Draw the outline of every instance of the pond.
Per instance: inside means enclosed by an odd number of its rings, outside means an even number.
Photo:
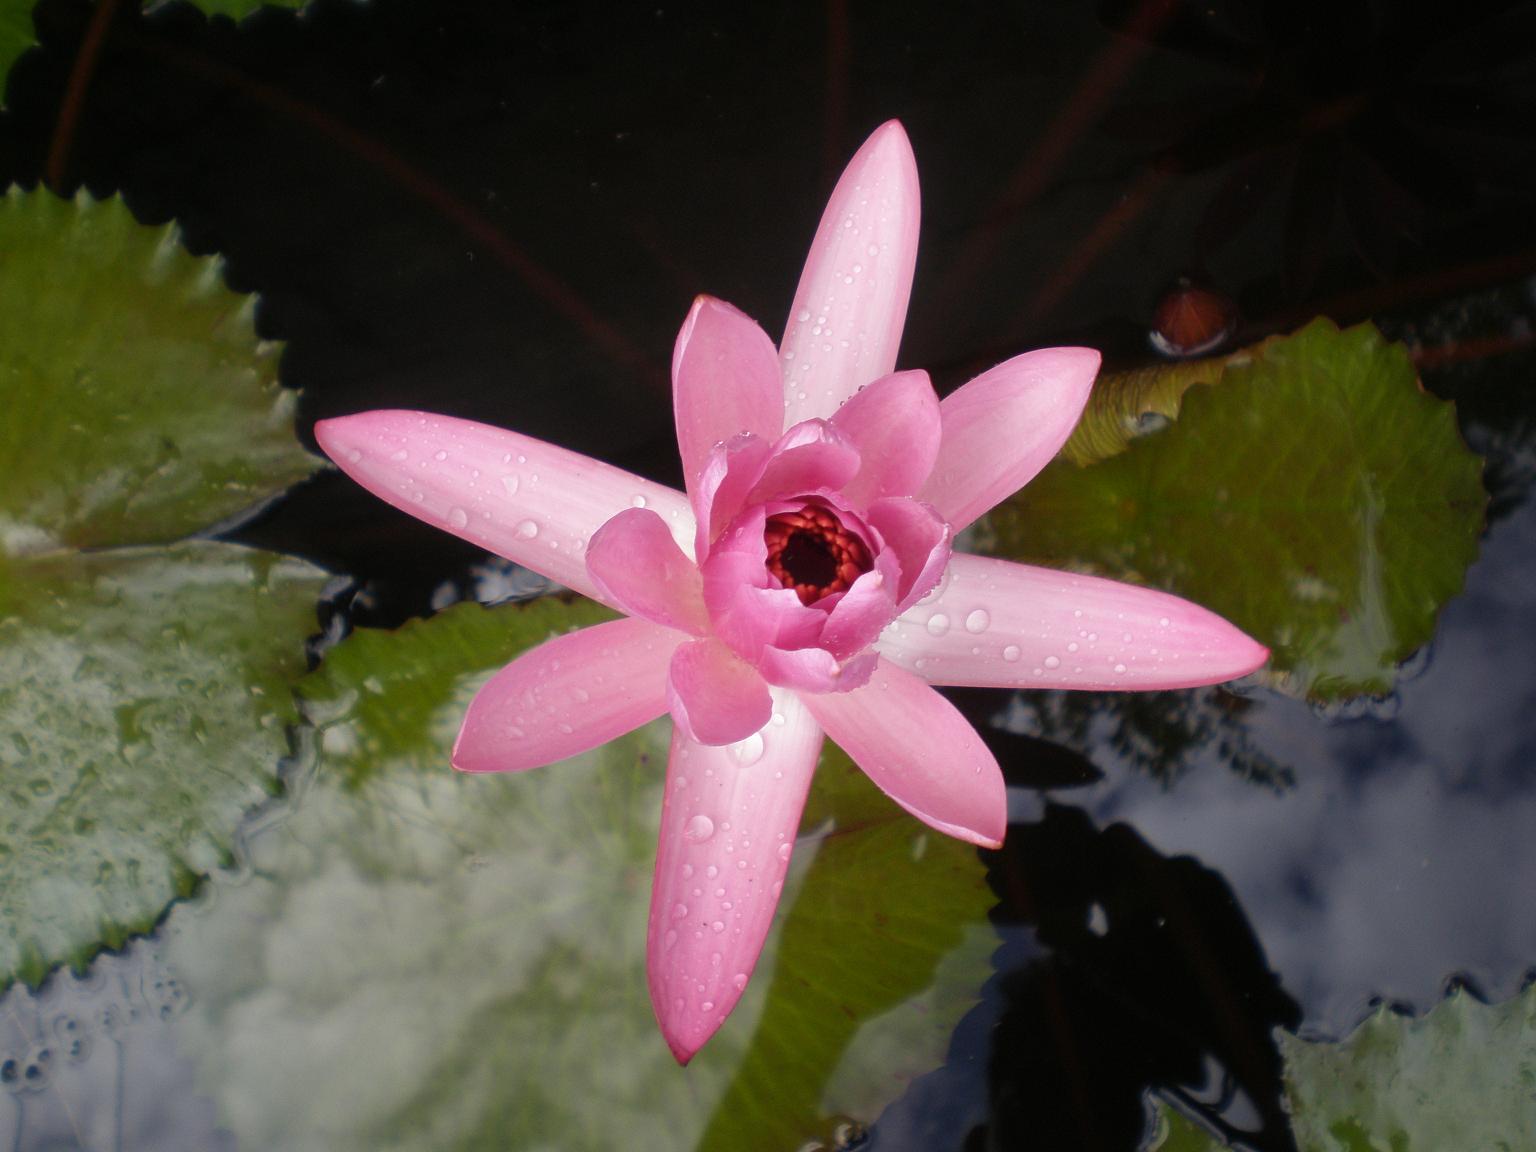
[[[0,301],[0,919],[0,1145],[20,1152],[538,1148],[1291,1150],[1536,1148],[1536,580],[1536,119],[1536,5],[1429,13],[1389,4],[1142,0],[990,6],[517,3],[0,0]],[[673,374],[717,354],[686,414],[779,435],[780,325],[786,359],[846,366],[848,403],[776,489],[768,463],[731,498],[758,511],[785,630],[871,574],[898,587],[825,676],[866,677],[904,702],[859,729],[817,666],[744,662],[739,619],[695,566],[688,493],[759,449],[674,425]],[[654,638],[653,614],[709,609],[688,643],[707,671],[672,676],[643,716],[645,670],[571,636]],[[990,401],[960,449],[958,390],[1003,363],[1054,399],[1031,409]],[[807,250],[839,252],[825,319],[796,292]],[[527,652],[539,678],[497,712],[476,692]],[[916,495],[959,534],[917,546],[923,523],[876,506]],[[970,473],[1002,463],[1007,489],[962,501]],[[1023,599],[994,594],[1019,562],[1046,569]],[[620,489],[540,441],[626,469]],[[1175,594],[1231,621],[1143,593],[1105,593],[1100,577]],[[693,814],[719,772],[740,807]],[[789,387],[787,423],[837,410]],[[421,412],[390,424],[321,423],[379,409]],[[772,420],[748,397],[765,347]],[[903,282],[891,252],[917,258],[902,329]]]

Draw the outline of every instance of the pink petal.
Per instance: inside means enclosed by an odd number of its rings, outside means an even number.
[[[935,684],[1008,687],[1131,690],[1175,689],[1222,682],[1254,672],[1268,658],[1268,650],[1214,613],[1167,593],[1113,581],[956,553],[937,595],[911,608],[886,630],[876,646],[883,656]]]
[[[720,746],[744,739],[768,723],[772,709],[768,686],[758,672],[716,638],[698,639],[678,646],[672,657],[667,688],[668,704],[678,729],[700,745]]]
[[[923,680],[880,659],[867,686],[848,692],[802,697],[803,703],[831,738],[900,806],[943,833],[987,847],[1001,845],[1007,822],[1006,787],[996,760],[966,718]]]
[[[700,574],[694,562],[684,554],[661,518],[649,509],[629,508],[613,517],[592,536],[586,556],[588,574],[606,601],[625,612],[665,626],[700,635],[709,630]]]
[[[859,576],[830,612],[817,643],[839,659],[847,659],[873,643],[881,631],[896,616],[896,602],[885,572],[878,568]]]
[[[461,419],[413,411],[381,410],[316,423],[316,440],[341,469],[368,490],[406,512],[535,571],[590,598],[604,600],[587,573],[584,553],[589,539],[614,514],[640,501],[660,514],[684,551],[693,547],[694,517],[683,494],[587,457],[520,434]]]
[[[770,684],[790,688],[805,694],[842,693],[866,684],[877,660],[873,651],[867,651],[845,661],[840,661],[827,651],[819,647],[788,649],[769,647],[762,650],[756,661],[757,669]]]
[[[743,434],[716,446],[710,453],[697,485],[691,492],[692,506],[698,521],[694,555],[701,561],[708,555],[712,543],[742,509],[748,492],[757,484],[772,453],[772,443],[752,434]]]
[[[780,352],[786,427],[810,417],[830,417],[857,388],[890,373],[895,364],[913,277],[919,227],[919,194],[916,167],[909,142],[900,124],[891,120],[876,130],[853,157],[838,182],[821,219],[794,300]]]
[[[853,442],[828,422],[817,420],[804,422],[789,429],[775,445],[759,479],[745,500],[748,504],[781,496],[798,496],[822,489],[839,490],[858,473],[861,465],[859,453]]]
[[[901,568],[901,583],[892,591],[899,610],[903,610],[934,587],[938,582],[950,557],[951,534],[949,528],[930,505],[908,498],[897,497],[878,500],[868,511],[868,522],[884,539],[887,552],[896,555]]]
[[[549,764],[587,751],[655,719],[666,711],[668,667],[682,634],[639,619],[624,618],[558,636],[523,654],[493,676],[472,700],[452,754],[453,767],[466,772],[516,771]]]
[[[676,341],[672,369],[674,413],[684,474],[690,497],[715,445],[744,432],[756,434],[772,442],[784,428],[782,393],[777,356],[771,340],[756,323],[728,303],[706,296],[697,297]]]
[[[1048,348],[1019,355],[983,373],[944,399],[941,405],[942,438],[937,460],[920,497],[935,506],[956,533],[1032,479],[1057,452],[1076,426],[1101,361],[1098,353],[1089,348]]]
[[[849,437],[858,448],[862,468],[855,478],[843,487],[843,495],[860,509],[881,496],[913,496],[926,481],[937,457],[941,435],[940,404],[925,371],[906,371],[892,374],[875,381],[853,394],[831,418],[831,424]]]
[[[670,754],[650,912],[647,948],[649,986],[656,1017],[672,1053],[684,1064],[714,1034],[736,1004],[755,967],[779,900],[803,806],[822,743],[821,731],[791,692],[774,692],[775,719],[760,732],[733,746],[713,747],[697,744],[675,730]]]
[[[823,610],[803,605],[793,590],[783,588],[767,570],[764,538],[765,509],[759,506],[742,515],[726,535],[718,541],[702,567],[704,596],[713,630],[744,658],[754,662],[763,646],[800,647],[814,642],[821,634],[828,618]]]

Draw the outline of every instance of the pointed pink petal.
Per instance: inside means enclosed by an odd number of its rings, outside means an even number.
[[[745,738],[767,724],[772,710],[768,685],[753,667],[736,656],[724,643],[712,637],[687,642],[676,649],[671,662],[667,689],[668,703],[676,725],[691,741],[712,746],[731,744]]]
[[[969,722],[925,681],[881,659],[867,685],[854,691],[802,697],[802,702],[834,741],[899,805],[936,829],[969,842],[992,848],[1001,844],[1007,824],[1006,786],[994,757]]]
[[[956,533],[1032,479],[1057,452],[1076,426],[1101,361],[1098,353],[1089,348],[1048,348],[1019,355],[980,375],[943,400],[941,405],[942,437],[937,460],[920,497],[935,506]]]
[[[876,646],[883,656],[935,684],[1008,687],[1131,690],[1175,689],[1222,682],[1253,672],[1267,660],[1268,650],[1214,613],[1170,594],[1114,581],[956,553],[938,594],[910,609],[884,632]]]
[[[322,448],[341,469],[369,491],[406,512],[535,571],[590,598],[603,600],[586,571],[585,550],[589,539],[612,515],[640,501],[660,514],[684,551],[693,548],[694,517],[683,494],[587,457],[520,434],[461,419],[413,411],[381,410],[317,422],[314,433]]]
[[[888,552],[895,555],[901,567],[901,583],[892,591],[899,610],[903,610],[917,599],[927,594],[938,582],[950,557],[951,534],[948,526],[931,506],[911,498],[893,497],[877,501],[869,508],[868,521],[883,538]]]
[[[937,456],[941,436],[940,403],[925,371],[906,371],[880,378],[852,395],[833,416],[830,423],[850,438],[858,449],[862,466],[857,476],[842,488],[844,496],[861,509],[878,497],[914,495],[928,477]]]
[[[857,388],[890,373],[894,368],[912,282],[919,227],[919,194],[916,167],[909,142],[900,124],[891,120],[876,130],[853,157],[836,186],[821,219],[794,300],[780,352],[787,426],[811,417],[830,417]]]
[[[639,619],[625,618],[560,635],[529,651],[496,673],[480,690],[471,703],[451,756],[454,768],[467,772],[516,771],[549,764],[591,749],[655,719],[667,710],[667,673],[674,649],[685,635]]]
[[[663,520],[652,510],[631,508],[615,515],[593,535],[587,550],[587,572],[606,601],[625,612],[665,626],[700,635],[709,630],[700,574],[694,562],[682,552]]]
[[[715,445],[746,431],[773,441],[784,428],[784,413],[777,355],[771,340],[756,323],[729,304],[707,296],[697,297],[676,341],[672,369],[674,414],[685,480],[690,497]]]
[[[679,1062],[686,1063],[720,1026],[735,1005],[753,972],[777,906],[807,792],[823,739],[819,727],[791,692],[774,692],[774,719],[760,732],[731,747],[697,745],[675,730],[670,754],[650,912],[647,948],[649,986],[654,1010],[665,1039]]]

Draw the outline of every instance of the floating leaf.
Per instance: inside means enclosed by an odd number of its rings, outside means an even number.
[[[299,688],[303,710],[320,726],[318,767],[295,812],[250,841],[251,879],[219,892],[210,909],[172,918],[165,953],[193,999],[178,1038],[243,1149],[326,1150],[584,1148],[792,1148],[825,1135],[844,1113],[865,1121],[917,1071],[937,1064],[953,1026],[989,971],[989,895],[975,850],[932,833],[893,806],[839,755],[824,763],[773,936],[737,1012],[686,1069],[676,1066],[653,1020],[644,975],[646,919],[667,747],[666,720],[565,763],[520,774],[465,776],[448,769],[449,750],[469,697],[503,661],[555,632],[607,618],[598,606],[544,601],[490,610],[466,603],[392,633],[354,633]]]
[[[275,766],[288,749],[289,682],[305,669],[304,649],[324,574],[303,564],[215,542],[130,546],[172,540],[268,497],[319,464],[294,443],[291,396],[273,380],[274,356],[254,339],[248,302],[221,287],[217,262],[188,257],[168,231],[140,229],[120,203],[11,192],[0,201],[0,456],[8,465],[0,512],[0,987],[18,975],[34,983],[60,962],[76,962],[149,926],[210,867],[229,856],[233,830],[246,809],[276,789]]]
[[[148,229],[137,224],[120,200],[95,201],[83,193],[70,202],[46,193],[12,191],[0,200],[0,390],[8,400],[0,427],[0,458],[7,461],[7,483],[0,493],[0,550],[34,552],[57,546],[90,547],[165,542],[208,527],[307,477],[319,464],[293,438],[294,393],[277,385],[275,349],[256,341],[250,299],[225,289],[218,260],[193,258],[181,247],[174,228]]]
[[[0,0],[0,105],[3,105],[3,86],[12,65],[19,56],[36,42],[32,13],[36,0]]]
[[[1462,444],[1451,406],[1420,391],[1406,352],[1366,325],[1343,331],[1320,319],[1292,336],[1269,341],[1227,360],[1216,384],[1179,391],[1189,381],[1174,368],[1156,389],[1128,388],[1104,401],[1178,412],[1175,424],[1127,442],[1123,451],[1084,468],[1060,459],[991,518],[998,552],[1009,557],[1089,570],[1168,588],[1224,615],[1273,648],[1271,672],[1284,688],[1319,699],[1390,691],[1397,663],[1430,640],[1439,607],[1460,589],[1476,551],[1486,497],[1480,482],[1481,461]],[[1113,420],[1101,410],[1093,443],[1104,447]]]
[[[1341,1043],[1312,1043],[1278,1032],[1293,1132],[1299,1152],[1349,1152],[1384,1149],[1394,1152],[1437,1152],[1442,1149],[1509,1150],[1526,1148],[1536,1128],[1536,986],[1500,1005],[1485,1006],[1464,992],[1457,992],[1418,1020],[1381,1009]],[[1149,1145],[1151,1152],[1196,1152],[1225,1146],[1160,1105],[1162,1134]]]

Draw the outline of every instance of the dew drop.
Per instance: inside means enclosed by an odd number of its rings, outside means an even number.
[[[1019,660],[1021,656],[1021,649],[1016,645],[1008,645],[1003,650],[1002,654],[1005,661],[1010,662],[1015,662]]]
[[[516,535],[524,539],[531,539],[537,536],[539,530],[537,524],[532,520],[524,520],[516,526]]]
[[[934,636],[941,636],[948,631],[950,623],[949,617],[942,613],[934,613],[928,620],[926,624],[927,631]]]
[[[717,933],[723,932],[725,927],[724,921],[717,920],[712,922],[710,926],[713,931]]]
[[[1074,653],[1079,650],[1079,646],[1076,641],[1068,642],[1067,649],[1068,653]]]
[[[964,624],[967,631],[974,634],[984,632],[990,623],[990,614],[984,609],[979,608],[972,611],[966,618]]]
[[[733,749],[736,760],[743,766],[749,766],[756,763],[762,758],[765,748],[765,742],[761,733],[754,733],[736,744]]]
[[[701,1010],[705,1012],[713,1011],[714,1003],[713,1001],[706,1000],[701,1003]]]
[[[1113,671],[1117,674],[1123,674],[1126,670],[1126,665],[1122,663],[1117,663],[1114,667]]]
[[[647,501],[645,496],[637,494],[632,498],[631,503],[633,507],[644,509],[647,505]]]
[[[748,976],[744,973],[738,973],[733,977],[732,984],[738,992],[744,990],[748,981]]]
[[[699,814],[689,820],[684,830],[684,838],[695,843],[701,843],[710,839],[714,833],[714,823],[707,815]]]
[[[1043,662],[1046,669],[1054,669],[1060,666],[1060,659],[1053,655],[1047,657]]]
[[[517,473],[510,473],[502,476],[502,483],[507,494],[512,495],[516,494],[520,485],[520,479]]]
[[[468,523],[468,515],[465,509],[455,506],[450,509],[448,516],[448,523],[450,527],[457,529],[461,529],[466,527]]]
[[[359,462],[362,458],[362,452],[354,448],[346,451],[347,459],[351,462]]]
[[[1158,622],[1160,627],[1168,627],[1170,623],[1170,619],[1165,616],[1160,618]]]
[[[409,455],[406,449],[402,448],[391,454],[390,460],[398,462],[405,461]]]
[[[788,861],[792,854],[792,845],[787,842],[780,845],[777,851],[779,859],[784,861]]]
[[[718,867],[712,864],[707,867],[706,876],[712,879],[718,875]]]
[[[672,912],[674,919],[682,919],[686,917],[688,912],[687,904],[677,903],[674,907]]]
[[[447,461],[448,453],[444,450],[439,450],[434,455],[434,459],[439,462]]]

